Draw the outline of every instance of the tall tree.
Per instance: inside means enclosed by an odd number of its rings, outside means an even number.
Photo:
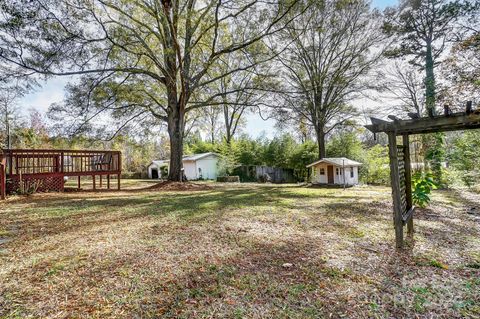
[[[428,116],[432,117],[436,115],[437,87],[436,83],[435,68],[442,62],[444,50],[453,42],[458,41],[458,37],[461,26],[458,22],[464,17],[476,9],[474,4],[468,1],[428,0],[403,0],[398,7],[387,11],[384,27],[384,32],[397,38],[400,45],[389,51],[387,55],[394,58],[405,57],[411,57],[409,62],[425,71],[425,105]],[[443,133],[437,133],[432,135],[422,136],[423,142],[426,149],[424,158],[430,161],[438,185],[442,184],[442,170],[441,166],[444,159],[444,144],[445,137]]]
[[[283,42],[289,45],[279,60],[284,70],[285,83],[288,84],[283,94],[284,103],[279,111],[282,122],[292,120],[296,123],[306,120],[313,128],[317,138],[320,159],[326,156],[325,140],[328,133],[355,115],[355,110],[348,102],[369,87],[364,78],[382,55],[380,45],[384,38],[380,30],[379,13],[370,11],[369,2],[362,0],[324,0],[320,1],[304,1],[303,5],[310,5],[309,10],[281,33]]]
[[[221,124],[220,120],[221,116],[223,110],[218,105],[213,105],[204,108],[204,114],[201,121],[202,125],[207,132],[211,143],[214,144],[217,142],[217,138],[219,134]]]
[[[462,24],[464,29],[465,35],[462,40],[451,48],[450,54],[440,69],[446,81],[443,86],[442,94],[450,105],[457,105],[463,108],[463,104],[466,98],[475,101],[480,101],[480,14],[477,9],[476,14],[472,17],[468,17]],[[480,0],[478,6],[480,8]]]
[[[11,86],[7,85],[5,86],[0,86],[0,149],[2,145],[3,146],[9,148],[12,146],[12,134],[14,130],[20,123],[20,111],[18,103],[19,99],[23,96],[25,92],[25,88],[21,86],[17,85]]]
[[[420,74],[416,68],[406,63],[395,61],[395,64],[385,74],[384,90],[388,93],[388,97],[392,102],[399,114],[404,116],[408,113],[412,113],[421,116],[424,114],[425,104],[425,98],[423,81]]]
[[[249,69],[236,72],[224,77],[217,82],[210,86],[208,101],[212,107],[218,106],[222,109],[224,126],[223,135],[226,142],[230,144],[235,135],[237,134],[244,123],[244,117],[247,113],[252,112],[264,104],[264,100],[269,93],[269,90],[275,86],[274,76],[270,71],[270,63],[263,63]],[[244,52],[234,52],[226,55],[219,60],[217,72],[224,73],[231,69],[237,69],[246,64],[252,63],[251,58],[265,57],[269,56],[270,50],[262,43],[257,43],[249,48],[246,55]]]
[[[261,0],[224,1],[220,0],[143,0],[133,1],[111,0],[34,0],[26,3],[15,0],[2,1],[3,16],[0,21],[0,61],[15,66],[15,71],[22,74],[28,72],[43,74],[48,76],[63,75],[82,75],[81,80],[70,100],[75,103],[76,111],[86,119],[98,119],[100,113],[109,113],[122,121],[123,125],[152,117],[167,124],[170,141],[170,180],[181,180],[182,155],[186,113],[209,104],[190,102],[198,100],[199,93],[207,86],[241,70],[247,70],[262,62],[256,59],[221,73],[216,72],[216,66],[221,58],[227,54],[246,50],[267,36],[276,33],[288,23],[287,15],[295,5],[295,1],[272,1],[268,6]]]
[[[441,62],[442,55],[449,44],[457,39],[458,33],[456,32],[460,26],[457,23],[461,18],[473,10],[475,6],[469,2],[457,0],[453,1],[443,0],[402,0],[397,8],[393,8],[386,11],[386,16],[384,26],[384,30],[387,34],[395,36],[397,38],[399,45],[388,52],[388,56],[395,58],[402,57],[411,57],[410,62],[424,70],[425,74],[424,82],[425,86],[425,95],[426,111],[431,118],[435,115],[436,89],[435,67]]]

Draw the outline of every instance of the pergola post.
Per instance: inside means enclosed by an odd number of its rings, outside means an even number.
[[[463,130],[480,129],[480,108],[474,110],[471,102],[468,101],[465,112],[452,113],[448,111],[443,115],[436,116],[432,118],[421,118],[417,115],[413,116],[409,119],[401,119],[395,116],[388,116],[394,121],[388,121],[371,117],[371,124],[365,127],[375,134],[382,132],[388,134],[389,146],[390,169],[393,201],[394,217],[394,222],[396,237],[396,246],[399,248],[403,247],[403,227],[406,223],[409,236],[413,235],[414,230],[413,221],[413,216],[415,208],[412,201],[411,164],[409,144],[409,135]],[[397,147],[396,136],[402,136],[403,142],[403,146]]]
[[[391,185],[392,189],[393,207],[393,217],[395,230],[396,244],[397,248],[403,248],[403,225],[401,203],[401,192],[399,174],[399,168],[398,153],[396,137],[396,132],[392,132],[388,132],[389,149],[390,167]]]
[[[411,162],[409,142],[409,134],[403,134],[402,136],[404,148],[404,159],[405,171],[406,197],[407,211],[413,208],[412,189],[411,184],[412,186],[411,177]],[[407,234],[412,237],[414,232],[413,217],[413,211],[407,221]]]

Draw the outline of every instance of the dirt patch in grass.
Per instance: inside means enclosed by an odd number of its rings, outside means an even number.
[[[168,181],[164,181],[159,183],[158,183],[149,187],[145,188],[147,190],[154,190],[177,191],[202,191],[209,190],[213,189],[213,187],[205,184],[188,182],[178,182]]]

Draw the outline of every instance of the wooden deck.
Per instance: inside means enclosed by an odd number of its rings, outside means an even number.
[[[111,176],[117,176],[117,188],[120,189],[121,162],[121,152],[117,151],[64,150],[50,150],[4,149],[0,159],[0,196],[3,200],[7,193],[14,193],[24,189],[28,189],[38,191],[63,191],[64,187],[65,177],[78,177],[78,188],[81,188],[81,176],[90,176],[93,181],[93,188],[96,189],[96,177],[100,177],[100,187],[102,187],[103,177],[106,176],[107,182],[107,188],[110,189],[110,182]]]

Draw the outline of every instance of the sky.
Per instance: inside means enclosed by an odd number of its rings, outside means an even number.
[[[46,112],[51,104],[61,102],[64,96],[64,89],[70,78],[68,77],[57,77],[41,83],[41,87],[36,89],[35,91],[25,96],[19,103],[22,110],[26,111],[32,108],[36,109],[42,112]],[[246,117],[247,124],[243,131],[254,137],[257,137],[263,135],[270,138],[274,137],[277,131],[274,127],[276,122],[272,120],[263,121],[258,114],[248,114]],[[388,6],[396,5],[397,0],[373,0],[372,3],[374,7],[382,10]]]

